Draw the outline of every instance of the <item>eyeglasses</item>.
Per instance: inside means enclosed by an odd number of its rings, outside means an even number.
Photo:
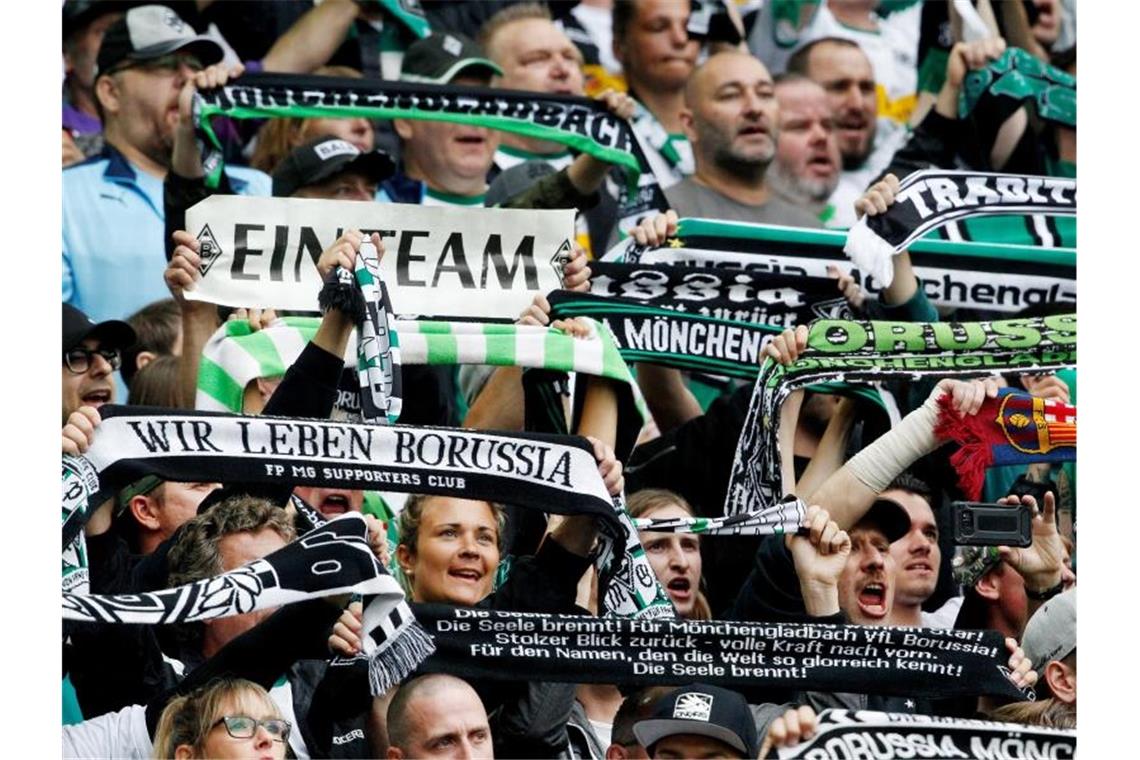
[[[264,727],[274,741],[283,742],[287,741],[292,727],[289,721],[282,719],[257,719],[247,716],[223,716],[214,723],[212,728],[220,724],[224,725],[227,732],[232,738],[241,739],[249,739],[255,736],[258,726]]]
[[[202,71],[204,67],[197,57],[183,53],[173,53],[156,58],[139,61],[131,61],[111,69],[107,74],[111,74],[130,69],[140,69],[146,71],[159,72],[172,74],[177,73],[182,66],[186,66],[194,73]]]
[[[92,358],[96,354],[102,357],[110,366],[112,370],[117,370],[121,364],[121,349],[101,349],[91,350],[79,347],[68,350],[64,355],[64,363],[71,372],[78,375],[85,374],[90,369]]]

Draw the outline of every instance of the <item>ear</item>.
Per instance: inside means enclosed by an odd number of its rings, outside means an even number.
[[[94,86],[94,93],[100,104],[103,110],[107,114],[118,114],[120,110],[119,91],[118,86],[113,76],[107,75],[97,77]]]
[[[407,577],[409,581],[413,581],[413,574],[411,570],[413,562],[412,554],[408,547],[404,544],[399,544],[396,548],[396,558],[403,574]]]
[[[605,760],[627,760],[628,756],[623,746],[616,744],[610,744],[604,753]]]
[[[268,380],[267,378],[256,378],[256,384],[259,395],[260,394],[263,408],[277,387],[277,382]]]
[[[1046,665],[1044,676],[1050,690],[1057,699],[1068,704],[1076,704],[1076,671],[1060,661],[1053,660]]]
[[[128,507],[132,515],[139,525],[149,530],[156,530],[161,526],[157,514],[157,500],[148,495],[135,495],[129,500]]]
[[[696,143],[697,139],[697,134],[695,128],[692,110],[685,106],[679,114],[679,117],[683,132],[690,143]]]
[[[397,747],[393,746],[389,746],[387,749],[386,756],[389,760],[402,760],[404,756],[403,752]]]
[[[186,744],[181,744],[175,749],[174,758],[176,760],[191,760],[194,756],[193,748]]]
[[[159,355],[155,352],[149,351],[141,351],[136,358],[136,370],[142,369]]]
[[[988,601],[997,601],[1000,597],[999,581],[997,572],[991,570],[985,574],[975,582],[974,589],[982,598]]]
[[[403,140],[408,140],[412,138],[413,130],[410,120],[402,119],[393,119],[392,122],[394,128],[398,136]]]

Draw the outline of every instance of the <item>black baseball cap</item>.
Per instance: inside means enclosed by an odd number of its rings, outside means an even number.
[[[136,342],[136,333],[128,323],[118,320],[112,320],[96,323],[83,312],[70,304],[62,303],[62,352],[65,353],[79,345],[89,337],[97,337],[105,348],[128,348]]]
[[[293,150],[278,166],[272,174],[272,194],[277,197],[289,197],[302,187],[318,183],[349,169],[357,171],[378,183],[395,173],[395,164],[386,152],[375,150],[365,153],[348,141],[333,136],[325,136],[311,141]]]
[[[449,83],[462,72],[478,76],[484,76],[489,80],[492,75],[502,75],[502,71],[498,65],[484,56],[477,43],[464,35],[454,32],[440,32],[416,41],[405,52],[400,77],[401,81],[440,84]]]
[[[538,160],[529,160],[501,172],[489,185],[484,201],[485,207],[496,207],[523,193],[544,177],[556,173],[554,168],[546,161]]]
[[[207,36],[198,34],[172,10],[165,6],[151,4],[131,8],[124,16],[109,27],[104,36],[97,57],[97,71],[102,75],[123,61],[144,61],[156,58],[181,50],[192,52],[205,67],[220,62],[224,56],[223,47]]]
[[[684,734],[706,736],[720,741],[738,750],[747,758],[757,757],[759,750],[759,740],[752,713],[744,697],[737,692],[706,684],[695,683],[676,690],[659,700],[650,718],[637,722],[632,729],[639,743],[647,749],[666,737]]]
[[[125,11],[132,7],[141,3],[128,0],[65,0],[62,6],[62,37],[65,41],[69,36],[85,28],[99,18],[110,13]]]
[[[903,506],[892,500],[880,498],[875,500],[869,509],[857,524],[866,521],[873,523],[881,530],[890,544],[903,537],[909,532],[911,523],[909,515]]]

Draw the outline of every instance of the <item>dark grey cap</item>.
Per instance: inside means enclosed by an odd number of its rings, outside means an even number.
[[[401,81],[440,84],[449,83],[462,72],[489,79],[493,75],[501,75],[502,71],[498,65],[485,57],[477,44],[469,38],[456,32],[433,34],[412,44],[405,53],[400,76]]]
[[[272,175],[272,192],[275,197],[289,197],[302,187],[319,183],[343,171],[355,170],[378,183],[395,173],[395,164],[385,152],[375,150],[365,153],[351,143],[338,137],[326,136],[311,141],[295,149],[277,166]]]

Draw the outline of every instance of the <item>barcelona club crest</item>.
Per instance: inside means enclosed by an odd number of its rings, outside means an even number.
[[[1027,454],[1048,454],[1059,448],[1076,448],[1076,407],[1057,401],[1043,399],[1018,393],[1008,393],[1002,399],[996,420],[1009,444],[1020,452]]]

